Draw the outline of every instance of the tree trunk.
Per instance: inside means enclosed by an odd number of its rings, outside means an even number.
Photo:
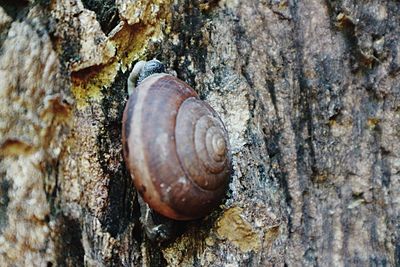
[[[244,1],[230,0],[212,1],[60,0],[0,1],[0,266],[217,266],[400,266],[400,2],[394,0],[336,1],[308,0]],[[230,136],[233,170],[227,196],[220,208],[204,219],[172,224],[177,233],[168,242],[154,243],[144,234],[137,194],[123,161],[121,139],[121,118],[127,98],[126,81],[133,64],[139,60],[157,57],[198,92],[200,96],[219,112]]]

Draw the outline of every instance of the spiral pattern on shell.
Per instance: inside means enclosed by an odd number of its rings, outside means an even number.
[[[230,160],[228,136],[225,128],[217,113],[205,102],[199,99],[197,94],[189,85],[170,75],[164,74],[154,74],[143,80],[130,96],[124,112],[123,123],[123,146],[125,161],[134,181],[136,188],[150,207],[165,216],[179,220],[186,220],[200,218],[211,212],[221,201],[224,196],[229,182],[230,168]]]

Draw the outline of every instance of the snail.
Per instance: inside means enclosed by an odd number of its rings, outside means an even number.
[[[147,62],[141,61],[136,64],[128,79],[128,91],[130,95],[123,114],[123,120],[122,139],[124,158],[127,168],[131,175],[136,188],[145,202],[158,213],[166,217],[176,220],[191,220],[200,218],[207,215],[218,206],[224,197],[228,186],[231,168],[228,134],[222,121],[214,109],[208,104],[200,99],[196,92],[187,84],[174,76],[165,73],[165,66],[159,61],[155,59]],[[138,80],[135,88],[135,79]]]

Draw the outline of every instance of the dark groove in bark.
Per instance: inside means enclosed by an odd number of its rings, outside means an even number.
[[[312,101],[311,90],[306,79],[303,67],[304,57],[303,52],[304,46],[304,42],[302,38],[302,30],[299,25],[301,19],[298,14],[298,8],[297,3],[292,3],[290,7],[294,25],[294,44],[296,56],[296,77],[299,82],[299,91],[298,106],[296,107],[299,111],[299,117],[293,120],[293,131],[295,135],[295,139],[297,158],[297,172],[299,179],[300,188],[296,189],[302,193],[302,201],[296,205],[301,205],[302,215],[302,225],[298,231],[301,236],[301,241],[304,247],[305,257],[307,264],[315,265],[315,256],[313,250],[315,242],[311,240],[309,236],[312,222],[309,216],[310,179],[315,171],[315,153],[312,141],[313,130],[312,119],[313,114],[310,105],[310,101]],[[308,136],[304,137],[302,133],[305,127]]]
[[[120,21],[118,13],[118,10],[116,6],[115,0],[82,0],[82,2],[85,8],[94,11],[104,33],[107,34],[116,26],[117,26]]]
[[[68,216],[60,215],[57,221],[58,231],[55,244],[56,248],[57,261],[57,265],[62,266],[84,266],[84,256],[85,252],[82,243],[82,231],[81,224],[78,220]]]
[[[175,59],[170,67],[176,71],[179,78],[189,84],[193,88],[194,88],[203,100],[204,97],[203,92],[197,88],[196,83],[195,74],[191,72],[191,68],[192,60],[195,68],[202,72],[205,72],[205,62],[207,58],[207,47],[203,42],[203,37],[202,32],[205,28],[206,16],[200,11],[199,2],[195,1],[184,0],[183,7],[183,15],[174,17],[172,24],[172,32],[178,33],[180,42],[171,48],[174,53]],[[182,11],[177,10],[178,6],[172,6],[172,14],[181,14]],[[168,58],[170,56],[166,54],[164,57]]]
[[[129,72],[122,73],[120,72],[116,81],[107,92],[103,92],[105,96],[103,99],[102,107],[104,116],[103,125],[101,133],[98,137],[98,142],[99,150],[98,154],[100,163],[105,176],[109,181],[108,190],[109,188],[109,204],[103,218],[101,220],[109,233],[114,237],[124,232],[127,226],[131,223],[138,220],[138,211],[134,217],[134,210],[139,211],[138,204],[135,200],[134,187],[129,174],[127,171],[124,163],[113,166],[122,160],[121,134],[122,124],[122,115],[125,104],[118,101],[126,96],[126,83]],[[118,113],[114,116],[110,110],[117,104],[115,103],[119,103]],[[121,151],[121,154],[109,154],[110,151]]]
[[[5,173],[1,172],[0,175],[0,234],[3,233],[2,228],[6,226],[8,221],[7,214],[7,209],[10,199],[8,195],[8,191],[10,187],[10,182],[5,179]]]

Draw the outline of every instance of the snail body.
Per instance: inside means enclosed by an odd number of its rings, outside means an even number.
[[[174,76],[163,73],[153,73],[151,70],[149,75],[143,75],[143,69],[140,74],[134,73],[135,76],[139,76],[140,83],[133,89],[125,108],[123,116],[123,126],[122,137],[124,157],[128,169],[131,174],[136,188],[144,200],[155,211],[167,217],[178,220],[189,220],[204,217],[220,204],[228,186],[231,167],[228,137],[226,130],[218,114],[205,102],[200,100],[196,92],[188,85]]]

